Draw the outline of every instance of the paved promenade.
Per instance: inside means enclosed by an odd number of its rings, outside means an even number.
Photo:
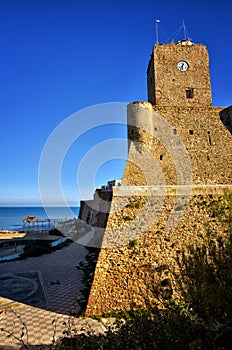
[[[104,326],[93,320],[89,319],[75,319],[71,316],[76,314],[80,310],[79,301],[79,292],[82,287],[81,280],[82,276],[82,272],[75,267],[82,261],[84,261],[87,251],[85,247],[77,243],[73,243],[62,249],[49,254],[34,258],[28,258],[24,260],[13,262],[9,262],[0,264],[0,278],[2,278],[2,284],[6,286],[6,291],[3,289],[4,298],[0,296],[0,309],[4,311],[0,315],[0,328],[14,333],[15,337],[20,337],[23,326],[22,321],[26,323],[28,331],[28,343],[34,345],[43,344],[51,344],[54,338],[56,340],[62,336],[62,331],[69,328],[63,324],[74,320],[77,330],[82,331],[92,328],[94,332],[104,331]],[[21,342],[13,337],[7,338],[7,333],[0,330],[0,350],[20,349]],[[23,286],[30,289],[30,280],[26,276],[33,276],[37,276],[37,282],[31,281],[32,285],[39,285],[35,299],[27,297],[30,293],[25,294],[26,299],[20,298],[16,296],[22,293]],[[9,300],[7,294],[7,288],[9,282],[11,290],[16,292],[14,300]],[[22,338],[26,341],[26,335]],[[26,305],[25,300],[29,300]]]

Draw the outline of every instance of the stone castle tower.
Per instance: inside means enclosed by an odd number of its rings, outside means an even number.
[[[178,183],[177,175],[180,165],[174,157],[188,157],[191,164],[187,171],[189,177],[191,172],[192,184],[231,184],[232,164],[232,148],[228,147],[231,143],[231,132],[232,108],[225,109],[212,106],[212,100],[210,80],[208,51],[205,46],[186,41],[182,41],[175,44],[155,45],[147,70],[148,102],[136,102],[128,105],[128,125],[129,153],[128,160],[136,158],[136,149],[130,146],[136,141],[152,153],[159,163],[165,180],[165,184],[173,185]],[[134,185],[146,185],[143,179],[133,175],[132,164],[127,163],[124,178]],[[178,143],[182,142],[187,154],[178,149]],[[170,152],[171,144],[176,148],[177,152]],[[156,179],[153,175],[152,185],[156,185]],[[229,167],[225,172],[225,163]],[[186,183],[182,178],[182,184]],[[163,141],[166,136],[166,143]]]
[[[155,45],[148,67],[147,74],[148,97],[148,101],[154,105],[165,106],[177,106],[194,107],[201,106],[206,107],[212,104],[209,68],[209,60],[206,46],[193,44],[189,41],[182,41],[177,44]]]
[[[113,310],[117,311],[146,305],[145,296],[150,298],[149,283],[151,275],[148,271],[153,271],[152,282],[159,285],[175,265],[176,254],[188,242],[200,243],[204,233],[204,224],[208,219],[208,213],[198,207],[199,196],[210,200],[232,190],[232,108],[212,107],[208,52],[204,45],[195,44],[185,40],[177,43],[155,45],[147,69],[148,102],[139,101],[128,104],[128,157],[121,185],[112,189],[110,199],[111,203],[101,243],[101,247],[87,306],[86,315],[99,314]],[[96,227],[95,239],[98,239],[99,232]]]

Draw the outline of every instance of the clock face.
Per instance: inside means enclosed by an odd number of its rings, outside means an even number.
[[[179,61],[177,65],[177,68],[180,69],[178,70],[182,72],[187,71],[188,67],[189,67],[187,62],[183,61]]]

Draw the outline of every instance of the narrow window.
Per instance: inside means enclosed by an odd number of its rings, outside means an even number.
[[[192,88],[190,89],[186,89],[186,98],[190,99],[193,98],[194,94],[194,89]]]
[[[86,223],[89,224],[91,223],[92,215],[93,214],[89,211],[86,219]]]
[[[193,130],[189,130],[189,134],[192,135],[193,135]]]
[[[163,158],[163,155],[160,155],[160,160],[164,159]]]
[[[154,131],[157,131],[157,127],[154,127]]]
[[[210,131],[208,131],[208,140],[211,147],[212,145],[212,143],[210,135]]]
[[[173,134],[176,135],[177,134],[177,130],[175,129],[173,129]]]

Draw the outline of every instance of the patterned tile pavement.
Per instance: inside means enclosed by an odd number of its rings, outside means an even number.
[[[82,261],[84,261],[87,251],[85,247],[77,243],[73,243],[66,247],[49,254],[34,258],[28,258],[24,260],[4,263],[0,265],[0,273],[9,274],[27,273],[36,272],[39,274],[44,296],[46,301],[40,308],[0,297],[0,309],[5,311],[0,314],[0,350],[7,350],[20,349],[23,341],[19,341],[22,333],[23,325],[22,321],[27,325],[22,339],[26,341],[26,328],[28,331],[28,343],[32,345],[49,345],[55,338],[56,342],[62,335],[63,330],[68,329],[67,323],[74,322],[78,332],[86,330],[91,330],[98,333],[104,331],[105,327],[96,321],[91,319],[78,319],[71,316],[78,312],[80,308],[78,301],[79,292],[82,287],[81,280],[82,272],[75,267]],[[13,332],[16,339],[12,336],[8,338],[6,332]],[[62,324],[66,321],[66,325]],[[7,331],[3,331],[2,328]]]
[[[75,329],[75,333],[80,333],[90,331],[93,333],[98,333],[106,331],[106,326],[92,319],[86,318],[80,318],[80,319],[65,315],[51,312],[41,309],[31,307],[25,305],[19,305],[7,310],[6,311],[3,317],[0,321],[0,329],[4,328],[7,332],[1,330],[0,337],[0,350],[9,350],[20,349],[23,344],[23,340],[26,344],[35,345],[51,345],[53,342],[58,343],[63,334],[63,331],[67,331],[71,329]],[[18,339],[12,338],[14,337],[7,338],[7,334],[12,331]],[[24,335],[21,339],[22,330],[24,330]],[[26,329],[23,325],[22,321],[26,325]],[[28,332],[28,338],[26,337]]]

